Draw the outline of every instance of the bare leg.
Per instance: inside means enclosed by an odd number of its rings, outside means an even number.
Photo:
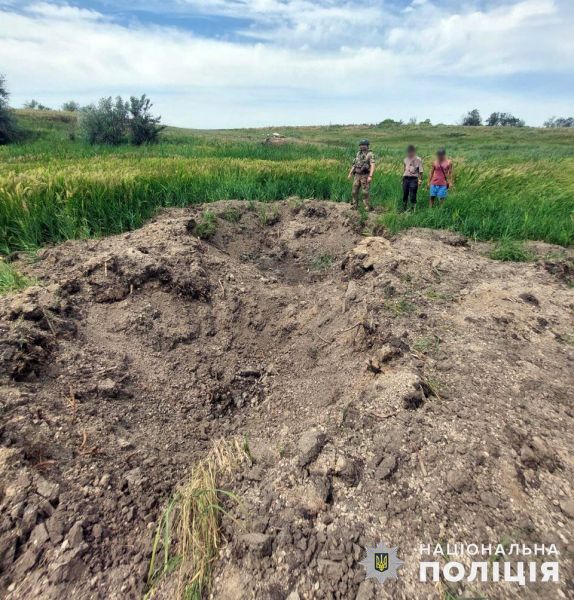
[[[429,199],[429,207],[432,208],[433,208],[436,198],[431,196]]]

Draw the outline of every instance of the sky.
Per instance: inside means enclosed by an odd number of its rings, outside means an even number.
[[[574,0],[312,0],[69,0],[0,0],[0,72],[6,76],[13,107],[33,98],[48,106],[59,107],[64,101],[75,100],[85,105],[105,96],[148,94],[165,124],[201,128],[356,123],[376,123],[388,118],[407,120],[430,118],[433,123],[456,123],[466,111],[477,107],[485,117],[493,111],[509,111],[532,125],[540,125],[550,116],[574,116]]]

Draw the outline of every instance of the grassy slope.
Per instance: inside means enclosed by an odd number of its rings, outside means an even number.
[[[0,251],[28,248],[69,238],[107,234],[138,226],[160,206],[182,206],[193,203],[227,198],[273,200],[295,195],[345,201],[351,196],[346,174],[359,138],[369,137],[378,160],[378,171],[373,187],[374,204],[385,205],[382,223],[394,230],[409,226],[447,227],[481,239],[538,239],[569,246],[574,240],[574,132],[566,130],[468,128],[447,126],[427,127],[409,126],[386,128],[363,126],[340,126],[218,131],[205,131],[168,128],[161,144],[149,147],[91,147],[72,139],[75,126],[74,114],[19,111],[20,122],[36,135],[24,144],[0,148]],[[406,143],[416,143],[427,165],[437,146],[444,145],[455,160],[458,185],[442,209],[427,210],[422,193],[418,212],[402,216],[395,211],[400,193],[400,165]],[[260,143],[271,130],[287,135],[291,143],[271,148]]]

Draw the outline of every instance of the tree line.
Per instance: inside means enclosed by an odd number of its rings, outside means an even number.
[[[49,111],[54,110],[50,107],[46,106],[34,99],[28,101],[23,104],[23,108],[29,110]],[[78,102],[74,101],[69,101],[64,103],[63,103],[60,110],[67,112],[76,112],[80,111],[82,107]]]
[[[484,122],[478,109],[473,109],[463,116],[461,123],[464,126],[480,126],[484,125],[492,127],[525,127],[525,121],[507,112],[493,112]],[[553,116],[543,123],[545,128],[570,128],[574,127],[574,117],[557,117]]]
[[[491,127],[525,127],[525,121],[507,112],[494,112],[488,117],[484,123],[480,113],[478,109],[473,109],[463,116],[461,123],[464,126],[481,126],[484,124]]]
[[[152,103],[145,94],[139,97],[133,95],[128,100],[124,100],[119,96],[114,99],[111,97],[101,98],[97,103],[82,107],[78,102],[72,100],[64,103],[61,107],[61,111],[78,113],[78,125],[81,137],[91,144],[100,144],[117,145],[124,143],[139,145],[157,142],[164,127],[161,123],[161,117],[152,113]],[[0,73],[0,145],[18,141],[25,137],[25,132],[19,125],[15,115],[9,105],[9,97],[5,77]],[[525,127],[525,121],[507,112],[493,112],[484,122],[478,109],[473,109],[463,116],[460,125],[467,126],[511,127]],[[545,128],[574,128],[574,117],[557,117],[553,116],[544,123]],[[46,111],[53,110],[34,99],[24,103],[24,108],[29,110]],[[396,121],[392,119],[385,119],[379,127],[402,126],[404,121]],[[430,119],[418,122],[416,118],[411,118],[408,125],[432,126]]]

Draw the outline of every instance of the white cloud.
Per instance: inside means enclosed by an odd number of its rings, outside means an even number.
[[[398,55],[407,50],[423,58],[428,67],[446,75],[491,76],[533,72],[570,71],[574,69],[574,63],[565,65],[563,60],[565,53],[574,58],[574,41],[568,32],[574,24],[570,11],[560,10],[556,1],[550,0],[527,0],[505,5],[488,12],[474,11],[467,14],[444,14],[419,29],[414,36],[409,25],[393,28],[388,35],[388,46]],[[436,13],[436,8],[429,5],[423,9],[427,15]],[[562,39],[564,43],[558,43],[557,38]]]
[[[96,11],[68,5],[54,4],[47,2],[38,2],[25,7],[25,11],[32,14],[62,21],[95,20],[104,20],[104,16],[100,13]]]
[[[152,27],[127,28],[118,25],[77,18],[71,27],[69,20],[47,18],[33,19],[25,15],[3,14],[0,29],[0,54],[6,61],[12,81],[16,80],[27,89],[65,86],[72,91],[97,86],[172,86],[177,89],[188,86],[225,88],[229,87],[278,86],[315,88],[318,82],[328,83],[344,89],[346,76],[356,73],[355,79],[367,72],[366,58],[373,64],[384,64],[384,51],[375,47],[360,53],[351,50],[331,54],[271,47],[259,43],[249,45],[199,38],[175,29]]]
[[[409,13],[415,11],[417,8],[422,6],[428,3],[428,0],[413,0],[410,4],[403,9],[403,13]]]
[[[504,110],[526,105],[521,92],[493,92],[492,78],[518,74],[554,73],[565,76],[574,69],[573,17],[564,0],[521,0],[481,11],[476,9],[460,14],[430,1],[414,0],[409,13],[395,13],[383,3],[327,0],[201,0],[193,3],[195,11],[223,16],[248,18],[254,23],[248,32],[252,43],[240,43],[199,37],[181,29],[144,25],[120,25],[101,13],[71,5],[37,2],[20,12],[0,4],[0,71],[5,71],[15,99],[62,100],[72,98],[86,100],[117,93],[148,93],[154,98],[161,98],[161,110],[169,122],[176,118],[179,124],[213,126],[292,122],[365,121],[387,115],[433,117],[433,111],[447,110],[457,118],[464,110],[477,103],[476,82],[482,77],[489,78],[490,87],[481,91],[483,97],[504,98]],[[186,106],[193,106],[203,123],[183,121]],[[527,106],[532,119],[544,120],[543,107]],[[448,98],[429,98],[433,92]],[[414,90],[426,92],[424,99]]]
[[[347,43],[362,44],[366,42],[376,42],[384,25],[392,18],[393,12],[380,2],[373,0],[350,0],[344,1],[328,0],[181,0],[195,11],[206,14],[252,20],[253,25],[241,32],[247,37],[255,38],[288,46],[338,47]]]

